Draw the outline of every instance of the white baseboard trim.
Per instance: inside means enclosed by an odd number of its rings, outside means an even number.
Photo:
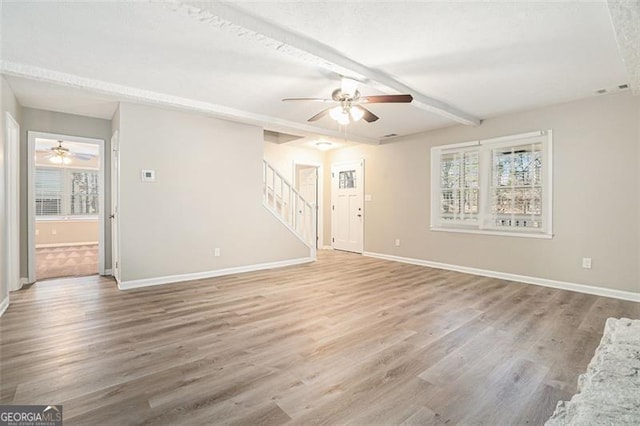
[[[41,248],[62,247],[82,246],[85,245],[96,245],[100,244],[96,241],[90,241],[88,242],[82,242],[60,243],[42,244],[38,244],[37,243],[36,248]]]
[[[321,248],[324,250],[333,250],[333,247],[331,246],[326,245]]]
[[[595,295],[631,301],[636,302],[640,302],[640,293],[631,292],[587,285],[553,280],[522,275],[501,272],[448,264],[419,259],[409,258],[385,254],[369,252],[363,252],[364,256],[428,267],[447,270],[488,277],[537,285]]]
[[[10,302],[10,296],[8,293],[7,295],[4,299],[0,304],[0,317],[3,315],[9,306]]]
[[[112,269],[105,269],[104,272],[104,276],[111,276],[113,273]]]
[[[203,279],[217,277],[227,275],[277,268],[302,264],[316,261],[315,257],[302,258],[266,263],[227,268],[223,269],[193,273],[134,280],[128,281],[123,281],[118,284],[119,290],[126,290],[144,287],[166,284]]]

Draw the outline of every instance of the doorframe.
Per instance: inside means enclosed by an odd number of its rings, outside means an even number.
[[[5,274],[8,290],[11,291],[19,290],[22,285],[20,266],[20,163],[19,155],[20,141],[20,126],[15,119],[9,112],[5,112],[5,142],[5,175],[6,201],[5,208],[6,228],[5,226],[6,244],[5,263],[6,269]]]
[[[28,155],[27,162],[28,166],[27,183],[27,229],[28,251],[28,282],[33,284],[36,280],[36,273],[35,269],[36,265],[35,228],[36,224],[35,215],[35,138],[52,139],[61,139],[66,141],[84,143],[95,144],[99,146],[100,164],[100,169],[98,175],[98,225],[99,229],[98,242],[98,274],[105,275],[105,184],[105,141],[102,139],[60,134],[48,132],[27,131],[28,147]]]
[[[333,173],[334,167],[339,167],[343,165],[359,162],[361,163],[362,185],[358,188],[360,188],[362,200],[362,227],[361,231],[362,239],[362,249],[359,253],[364,253],[365,241],[365,236],[364,229],[366,217],[365,208],[365,157],[361,157],[357,159],[340,161],[331,163],[330,170],[331,193],[330,194],[330,205],[333,206],[334,200],[334,189],[333,180],[334,178]],[[331,222],[331,248],[334,249],[334,210],[330,208]]]
[[[120,159],[119,136],[119,131],[115,130],[111,138],[111,167],[110,172],[111,176],[111,201],[110,212],[113,217],[111,222],[112,274],[118,284],[120,284],[121,257],[120,234]]]
[[[292,182],[295,189],[297,186],[297,179],[296,166],[303,166],[316,167],[318,175],[316,185],[317,189],[316,210],[316,230],[317,234],[316,245],[317,250],[323,247],[323,206],[324,206],[323,199],[324,190],[323,185],[323,164],[311,162],[293,160],[292,172],[293,176]]]

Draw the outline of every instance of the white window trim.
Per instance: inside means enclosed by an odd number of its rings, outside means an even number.
[[[553,238],[553,165],[552,161],[553,145],[552,130],[542,130],[533,132],[433,147],[431,151],[431,189],[430,230],[440,232],[446,232],[480,234],[488,235],[548,239]],[[486,215],[492,169],[485,164],[491,164],[490,149],[502,146],[509,146],[522,143],[528,139],[539,139],[544,137],[542,154],[543,158],[543,192],[542,196],[543,210],[542,216],[543,224],[542,230],[502,230],[484,226]],[[477,146],[480,150],[479,191],[479,212],[477,221],[469,224],[453,223],[443,226],[440,220],[440,163],[441,155],[450,151],[463,151]]]

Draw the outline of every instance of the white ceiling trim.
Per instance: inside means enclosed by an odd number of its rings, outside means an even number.
[[[640,95],[640,1],[636,0],[608,0],[608,6],[611,19],[619,49],[630,79],[629,84],[634,95]]]
[[[0,61],[0,73],[11,76],[49,83],[114,97],[120,101],[129,101],[203,113],[211,115],[216,117],[258,126],[271,130],[298,134],[302,136],[309,136],[322,135],[340,139],[347,138],[351,141],[368,144],[379,144],[378,140],[344,133],[269,116],[244,111],[237,109],[211,103],[176,96],[88,78],[34,66],[7,61]]]
[[[357,80],[370,85],[384,92],[410,93],[414,98],[412,105],[466,125],[479,125],[481,120],[448,104],[423,94],[400,82],[384,72],[367,67],[349,58],[332,48],[306,36],[285,29],[261,18],[253,16],[224,2],[214,2],[190,1],[184,2],[170,1],[165,4],[170,9],[207,23],[237,36],[247,38],[266,47],[289,55],[297,59]]]

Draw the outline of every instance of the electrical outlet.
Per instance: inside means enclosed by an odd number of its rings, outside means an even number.
[[[220,255],[220,248],[215,248],[214,251],[214,255],[215,257],[219,257]]]
[[[398,247],[400,246],[400,239],[395,239],[395,246]]]
[[[590,258],[583,258],[582,261],[582,267],[585,269],[591,269],[592,265],[592,259]]]

